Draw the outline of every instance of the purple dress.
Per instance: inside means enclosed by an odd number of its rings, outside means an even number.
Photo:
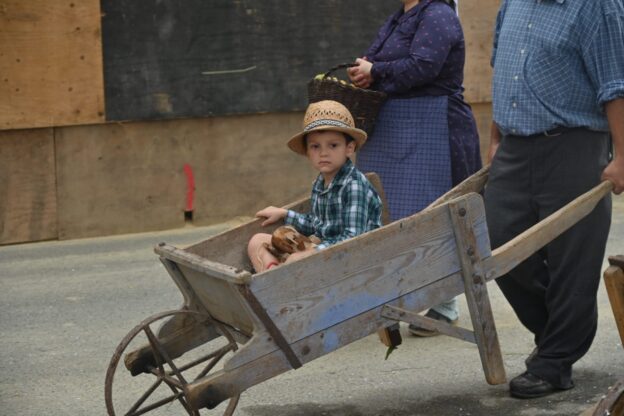
[[[470,106],[464,101],[462,84],[465,53],[464,36],[459,20],[452,7],[440,0],[423,0],[405,14],[402,9],[390,17],[380,30],[377,37],[364,56],[372,63],[373,89],[386,92],[389,97],[379,114],[375,129],[368,141],[358,153],[357,162],[361,171],[376,171],[380,176],[388,199],[391,217],[395,220],[419,211],[450,188],[481,168],[478,134]]]

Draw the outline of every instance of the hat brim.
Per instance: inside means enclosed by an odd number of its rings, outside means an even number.
[[[344,127],[331,126],[320,126],[307,131],[301,132],[290,139],[287,144],[290,149],[296,153],[306,156],[307,154],[304,142],[304,137],[309,134],[315,131],[335,131],[344,133],[353,138],[356,144],[356,150],[362,147],[367,139],[367,133],[361,129]]]

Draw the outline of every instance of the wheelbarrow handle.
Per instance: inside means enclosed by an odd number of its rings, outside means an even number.
[[[490,257],[484,260],[484,268],[487,280],[492,280],[505,274],[527,258],[560,235],[590,213],[600,201],[613,190],[614,184],[607,180],[581,195],[560,209],[503,245],[493,251]]]

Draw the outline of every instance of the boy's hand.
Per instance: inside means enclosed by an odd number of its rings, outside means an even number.
[[[290,263],[304,258],[309,256],[313,254],[317,251],[315,248],[309,248],[304,251],[301,251],[290,254],[284,263]]]
[[[255,216],[260,218],[263,217],[267,219],[261,223],[262,226],[266,226],[274,223],[287,216],[287,210],[283,208],[279,208],[272,206],[263,209],[257,212]]]

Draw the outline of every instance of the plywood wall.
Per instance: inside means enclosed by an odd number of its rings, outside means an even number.
[[[500,0],[465,0],[459,2],[459,12],[465,35],[466,46],[465,85],[465,97],[469,103],[480,103],[491,102],[491,82],[492,70],[490,66],[490,59],[492,47],[495,18],[499,8]]]
[[[268,203],[282,204],[307,193],[314,174],[308,166],[284,147],[284,140],[300,128],[301,112],[128,123],[106,123],[101,32],[100,0],[0,0],[0,244],[56,238],[73,238],[183,227],[187,190],[185,163],[192,167],[196,183],[194,199],[194,224],[208,224],[223,221],[239,215],[250,215]],[[467,55],[465,74],[466,98],[472,105],[479,127],[484,161],[488,142],[491,116],[490,59],[493,28],[499,0],[460,1],[460,16],[466,37]],[[306,94],[302,91],[289,88],[289,94]],[[175,1],[157,3],[178,7]],[[32,129],[39,126],[58,126],[54,128]],[[302,62],[311,57],[297,55]],[[288,68],[287,58],[280,60]],[[309,53],[297,49],[296,54]]]
[[[104,103],[99,0],[0,0],[0,130],[94,123],[104,122]]]
[[[253,216],[257,210],[269,204],[283,204],[308,194],[314,175],[306,160],[287,149],[286,140],[300,128],[302,113],[218,118],[116,124],[59,128],[56,133],[59,213],[58,217],[59,237],[63,239],[183,227],[188,187],[183,165],[188,164],[193,170],[195,185],[193,224],[200,225],[221,222],[243,215]]]
[[[0,131],[0,244],[4,244],[53,239],[57,238],[56,176],[55,172],[53,128],[11,131]]]

